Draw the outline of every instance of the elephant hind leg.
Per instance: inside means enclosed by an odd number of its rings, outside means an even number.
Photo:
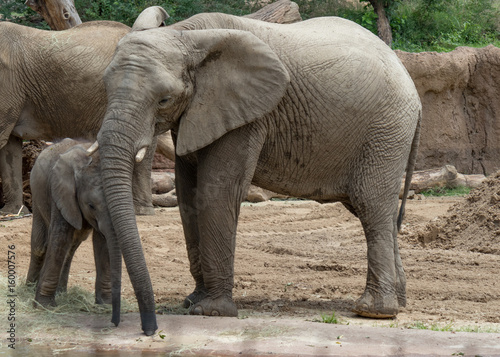
[[[33,217],[31,237],[31,251],[30,262],[27,276],[26,283],[31,284],[36,283],[39,279],[40,273],[44,260],[47,247],[47,236],[48,234],[47,227],[44,221],[38,211],[34,211]]]
[[[397,276],[396,281],[396,292],[398,300],[399,307],[406,307],[406,301],[407,303],[406,294],[406,279],[403,266],[401,257],[399,251],[397,236],[397,227],[394,236],[394,249],[396,269]]]
[[[362,296],[356,301],[353,311],[362,316],[374,318],[388,318],[396,316],[400,306],[405,306],[406,298],[406,282],[397,242],[397,225],[398,193],[393,190],[383,188],[369,194],[362,194],[353,202],[353,206],[362,224],[365,234],[367,245],[368,266],[366,287]]]
[[[397,280],[396,266],[393,247],[392,236],[389,230],[381,230],[377,231],[367,231],[366,236],[368,248],[368,264],[367,281],[364,293],[355,303],[353,311],[362,316],[376,318],[388,318],[396,316],[399,310],[399,301],[396,289],[397,284]]]

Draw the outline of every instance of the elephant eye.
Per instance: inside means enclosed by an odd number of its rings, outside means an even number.
[[[91,210],[95,210],[96,209],[94,205],[91,203],[88,204],[88,205]]]
[[[169,101],[172,98],[169,96],[167,97],[166,97],[159,101],[159,105],[161,106],[165,106]]]

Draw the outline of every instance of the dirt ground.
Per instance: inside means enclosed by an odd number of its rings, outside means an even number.
[[[444,237],[446,219],[437,219],[438,216],[449,217],[449,207],[465,206],[471,208],[470,199],[462,198],[429,198],[409,201],[404,226],[399,238],[401,254],[407,277],[408,304],[394,320],[375,320],[358,318],[350,310],[353,302],[363,291],[366,274],[366,245],[360,222],[339,204],[319,204],[308,200],[270,201],[256,204],[244,203],[239,221],[236,252],[234,297],[240,312],[240,317],[253,316],[291,317],[313,320],[334,312],[345,323],[373,326],[393,326],[406,327],[421,324],[428,326],[472,326],[500,330],[500,284],[498,277],[500,266],[500,251],[457,243],[452,244],[454,234]],[[185,296],[192,291],[193,285],[188,266],[178,208],[157,208],[155,216],[139,216],[137,219],[159,310],[184,312],[178,308]],[[17,275],[25,278],[29,263],[31,218],[0,222],[0,246],[5,247],[15,244]],[[91,240],[86,240],[76,253],[70,276],[70,285],[77,285],[92,292],[95,276]],[[123,297],[133,301],[133,292],[128,277],[124,272]],[[477,229],[470,232],[476,241],[491,239],[483,232],[479,234]],[[462,226],[454,224],[457,239],[467,228],[467,222]]]

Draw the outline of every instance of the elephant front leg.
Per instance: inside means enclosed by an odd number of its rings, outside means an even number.
[[[200,260],[204,285],[207,291],[207,296],[192,308],[191,313],[199,315],[224,316],[237,316],[238,311],[232,297],[232,291],[234,283],[234,265],[236,232],[241,203],[245,197],[252,179],[264,141],[265,132],[246,127],[242,127],[227,134],[221,139],[198,152],[196,208],[199,234],[199,244]]]
[[[110,257],[107,243],[104,236],[99,232],[93,229],[93,241],[94,257],[96,268],[95,297],[95,304],[112,304],[111,283],[111,276]]]
[[[55,297],[56,290],[60,279],[61,273],[67,254],[71,248],[74,230],[70,224],[66,222],[57,209],[52,209],[52,219],[49,231],[49,238],[47,244],[47,249],[44,261],[36,291],[35,300],[44,307],[52,306],[56,306]]]
[[[76,251],[83,241],[86,240],[90,232],[90,229],[84,229],[79,231],[75,231],[73,236],[72,243],[66,255],[60,276],[58,285],[57,289],[57,293],[66,292],[69,278],[69,274],[71,266],[72,260]]]
[[[199,186],[198,211],[198,225],[200,233],[199,252],[204,285],[207,292],[205,297],[193,306],[191,313],[198,315],[225,316],[237,316],[237,309],[232,297],[232,291],[234,283],[234,264],[236,229],[241,201],[241,195],[233,193],[241,189],[234,187],[234,183],[221,181],[218,185],[205,183]]]
[[[0,149],[0,177],[2,181],[2,186],[5,204],[3,208],[0,209],[0,214],[8,214],[29,213],[28,209],[23,206],[23,193],[22,170],[22,139],[15,137],[11,135],[6,145]]]
[[[203,279],[200,256],[199,244],[198,215],[196,207],[196,192],[197,173],[195,167],[181,158],[176,157],[176,173],[175,177],[176,183],[176,190],[185,238],[188,257],[190,264],[190,271],[195,281],[195,287],[193,292],[185,298],[183,306],[187,309],[205,298],[207,294]]]

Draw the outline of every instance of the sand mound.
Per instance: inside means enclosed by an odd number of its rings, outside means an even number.
[[[489,177],[477,188],[471,191],[465,200],[452,206],[445,215],[438,217],[423,228],[410,234],[409,238],[431,248],[456,249],[482,253],[500,255],[500,171],[498,171]]]

